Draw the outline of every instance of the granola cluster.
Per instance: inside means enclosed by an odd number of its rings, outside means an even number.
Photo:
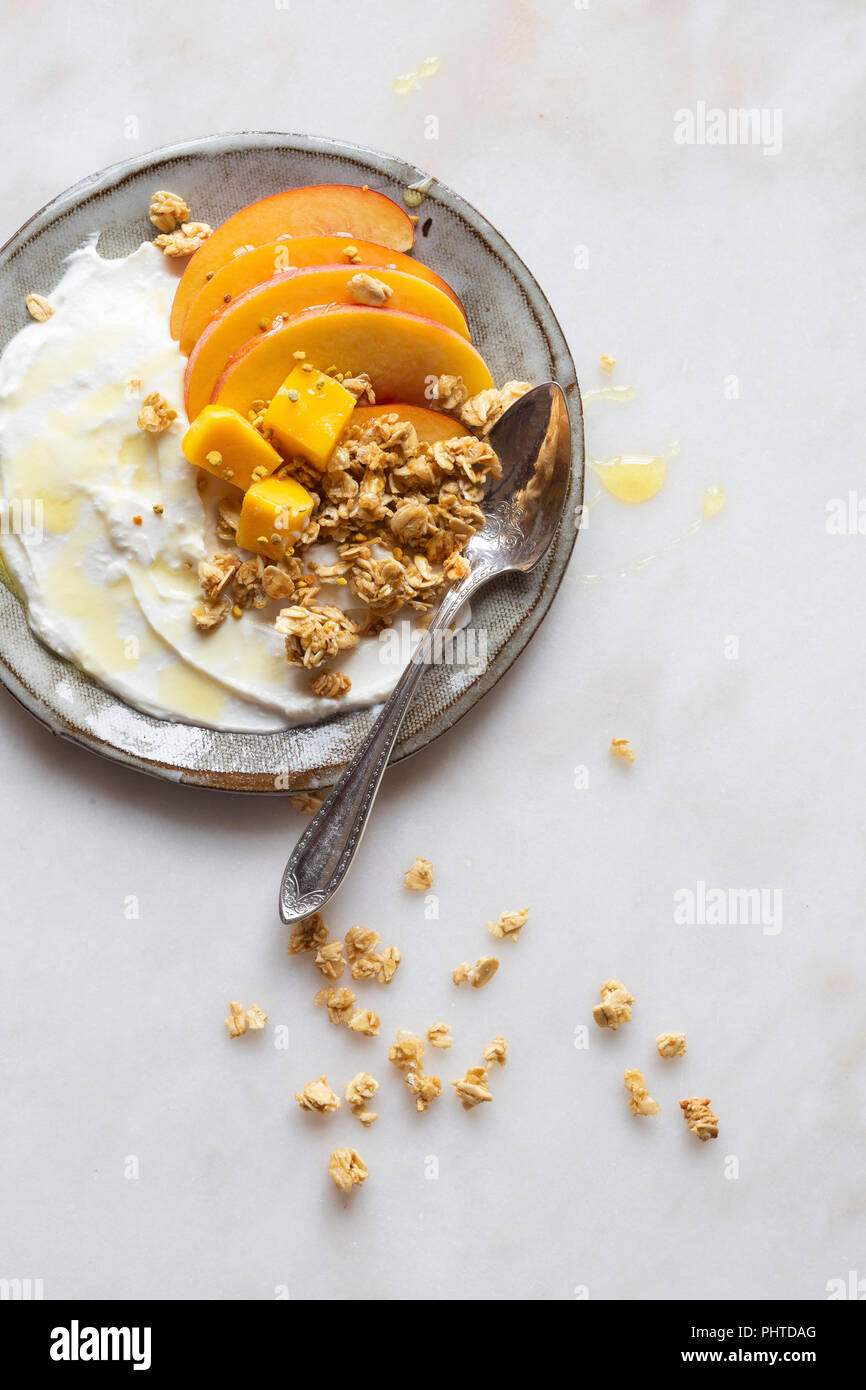
[[[274,626],[285,639],[288,662],[311,671],[311,691],[322,699],[340,700],[352,685],[345,673],[326,667],[365,636],[376,636],[405,607],[422,615],[434,606],[446,585],[463,579],[470,570],[461,550],[485,522],[481,504],[488,481],[500,477],[502,465],[484,435],[497,409],[487,401],[474,406],[479,430],[429,444],[420,442],[414,425],[391,412],[347,427],[323,474],[298,457],[284,462],[275,475],[295,477],[313,497],[313,512],[306,527],[278,562],[222,550],[199,567],[203,598],[192,615],[202,631],[218,626],[236,606],[242,611],[282,601]],[[460,378],[446,378],[435,405],[472,414],[473,404]],[[224,543],[235,544],[240,505],[225,497],[218,503],[217,534]],[[359,403],[375,404],[375,395],[368,375],[346,376],[336,376]],[[318,598],[324,586],[345,587],[357,619]],[[369,303],[388,287],[361,272],[353,278],[354,291]],[[255,401],[248,417],[262,431],[268,401]],[[311,557],[311,547],[327,543],[337,555],[327,563]],[[514,399],[507,388],[482,396],[502,396],[502,410]],[[219,596],[208,591],[213,583],[219,584]]]
[[[617,1030],[620,1024],[631,1020],[631,1006],[635,1001],[621,981],[612,979],[603,983],[600,989],[602,1002],[593,1007],[593,1019],[599,1027]]]
[[[368,1171],[361,1157],[353,1148],[337,1148],[331,1153],[328,1167],[328,1171],[335,1184],[340,1191],[348,1193],[354,1185],[360,1185],[368,1178]]]
[[[137,418],[138,429],[149,433],[160,434],[168,430],[172,424],[178,417],[178,413],[165,399],[159,392],[153,392],[146,397]]]
[[[263,1029],[268,1020],[267,1014],[256,1004],[251,1005],[249,1009],[245,1009],[238,1001],[229,1001],[229,1015],[224,1021],[230,1037],[238,1037],[249,1031],[259,1031]]]
[[[658,1102],[649,1095],[644,1076],[638,1069],[629,1069],[624,1072],[624,1085],[629,1094],[629,1103],[632,1114],[646,1116],[660,1113],[661,1108]]]
[[[709,1098],[701,1098],[694,1096],[679,1102],[689,1128],[700,1141],[704,1142],[718,1137],[718,1118],[711,1109]]]

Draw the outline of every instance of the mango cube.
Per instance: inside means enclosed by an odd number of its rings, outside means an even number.
[[[217,477],[245,490],[252,484],[268,476],[283,462],[281,456],[243,416],[233,409],[209,404],[197,416],[183,438],[182,447],[185,458],[192,464]]]
[[[309,364],[301,364],[292,371],[272,399],[264,418],[264,427],[271,430],[275,439],[286,452],[300,455],[319,469],[324,470],[328,460],[354,409],[355,399],[340,383],[316,370],[309,370]]]
[[[244,495],[237,533],[237,544],[242,548],[275,560],[282,558],[287,547],[304,528],[312,512],[313,499],[303,486],[294,479],[270,477],[252,484]]]

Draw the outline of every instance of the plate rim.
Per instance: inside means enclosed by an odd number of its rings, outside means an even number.
[[[214,152],[215,144],[238,152],[287,146],[299,153],[310,152],[356,161],[407,183],[406,173],[427,177],[426,171],[399,156],[366,145],[303,132],[248,130],[220,132],[149,149],[128,159],[111,163],[70,185],[31,214],[0,247],[0,261],[7,264],[27,249],[27,234],[62,217],[64,206],[84,207],[91,198],[109,195],[135,176],[171,161]],[[277,786],[273,777],[263,784],[260,773],[247,771],[210,771],[182,766],[128,750],[66,719],[61,712],[50,707],[11,664],[6,648],[0,643],[0,681],[13,699],[50,733],[100,756],[107,761],[166,781],[234,794],[286,796],[333,785],[348,763],[290,777],[293,785]],[[577,506],[583,502],[585,478],[585,447],[582,404],[574,360],[555,311],[531,270],[503,235],[467,198],[434,176],[433,198],[441,189],[458,213],[468,213],[470,225],[505,269],[535,293],[550,319],[550,325],[542,323],[530,294],[526,303],[554,357],[562,358],[569,378],[560,382],[567,400],[572,430],[572,481],[576,486]],[[563,580],[580,529],[575,525],[558,564],[484,673],[439,713],[439,728],[425,727],[397,742],[389,763],[395,764],[431,745],[454,727],[500,681],[521,656],[548,613]],[[565,509],[551,544],[555,544],[568,520]],[[131,709],[120,697],[109,691],[118,704]],[[530,617],[542,602],[543,609],[533,622]],[[560,341],[550,342],[550,326]]]

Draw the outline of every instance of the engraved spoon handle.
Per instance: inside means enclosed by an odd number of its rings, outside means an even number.
[[[288,925],[318,910],[333,896],[346,874],[357,849],[406,712],[429,661],[437,636],[448,628],[470,595],[490,576],[483,565],[451,588],[444,596],[405,669],[352,762],[301,836],[284,870],[280,891],[280,917]]]

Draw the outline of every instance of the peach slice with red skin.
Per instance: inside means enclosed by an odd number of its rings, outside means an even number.
[[[350,427],[367,425],[384,416],[396,414],[400,420],[413,425],[420,444],[433,444],[469,434],[469,430],[457,420],[441,411],[403,403],[395,403],[387,405],[356,406],[349,422]]]
[[[401,252],[409,250],[414,243],[414,227],[409,215],[387,196],[369,188],[337,184],[303,187],[279,193],[245,206],[221,224],[192,256],[180,280],[173,304],[170,324],[172,337],[180,338],[185,317],[192,301],[207,281],[207,276],[232,260],[239,248],[260,246],[283,236],[335,235],[362,238]]]
[[[429,267],[407,255],[362,239],[332,236],[316,237],[297,236],[269,242],[233,258],[207,280],[190,305],[180,338],[180,350],[188,356],[198,338],[216,314],[227,308],[237,296],[285,271],[322,265],[360,263],[366,267],[377,266],[394,269],[413,275],[434,285],[451,299],[466,318],[462,304],[451,287]],[[357,253],[350,258],[345,254],[347,246]]]
[[[358,272],[373,276],[392,289],[389,307],[437,321],[468,339],[469,334],[463,316],[450,299],[432,285],[411,275],[376,267],[343,264],[288,271],[238,296],[205,330],[194,347],[187,364],[184,383],[185,405],[189,419],[193,420],[210,400],[215,385],[231,356],[279,316],[285,319],[317,306],[356,303],[350,287],[351,280]]]
[[[251,340],[230,359],[212,394],[212,400],[247,415],[254,400],[270,400],[297,361],[295,353],[303,352],[312,366],[345,374],[368,372],[379,404],[392,401],[421,406],[430,399],[428,392],[440,375],[451,374],[461,376],[471,396],[494,385],[489,370],[477,350],[463,337],[433,320],[389,308],[331,306],[304,312]]]

